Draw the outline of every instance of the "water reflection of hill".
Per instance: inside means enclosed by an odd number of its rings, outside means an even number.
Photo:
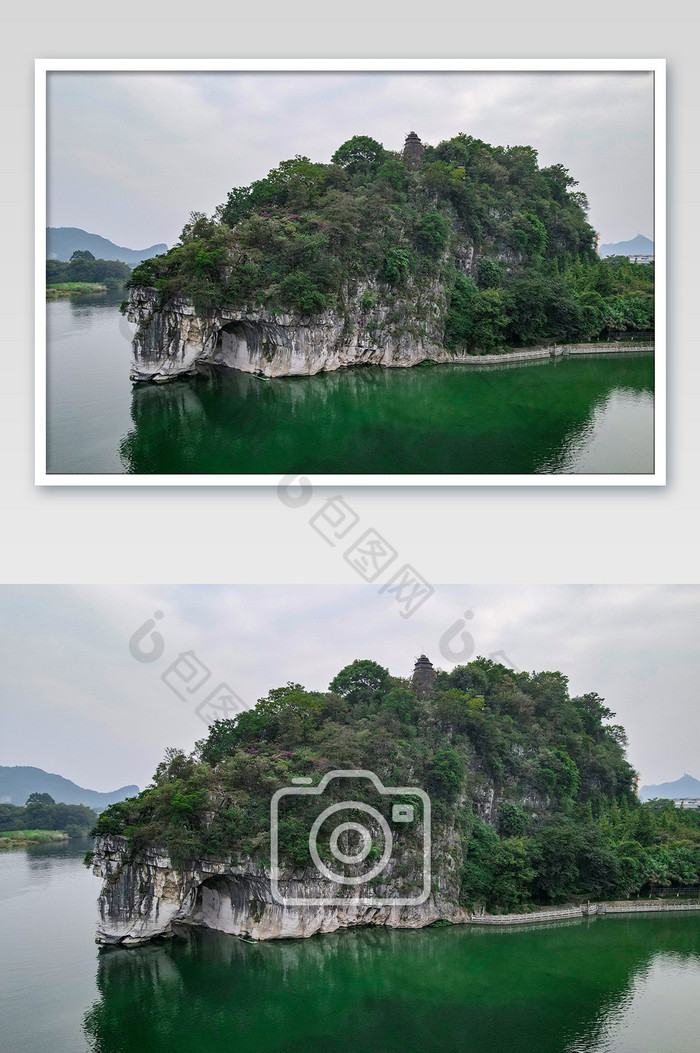
[[[218,369],[163,385],[140,385],[134,388],[131,413],[133,426],[120,445],[126,471],[160,473],[407,473],[523,473],[573,471],[652,471],[651,463],[640,469],[627,436],[632,416],[652,442],[653,355],[629,353],[484,366],[424,366],[411,369],[355,368],[309,377],[266,380],[232,370]],[[597,428],[598,453],[594,467],[584,468],[586,443],[593,439],[592,427]],[[601,407],[606,407],[607,419],[619,417],[622,426],[609,428],[610,437],[600,437]]]
[[[467,1049],[472,1053],[556,1053],[619,1048],[599,1043],[604,1036],[609,1041],[640,983],[652,999],[660,962],[665,984],[673,974],[700,979],[700,925],[683,917],[598,919],[565,926],[505,931],[463,928],[401,932],[367,929],[303,940],[273,941],[252,946],[220,933],[192,930],[181,941],[127,950],[108,950],[100,953],[97,980],[100,997],[86,1017],[85,1028],[94,1049],[104,1053],[177,1050],[288,1053],[302,1048],[354,1053],[358,1049],[408,1053]],[[657,1032],[672,1026],[676,1037],[675,1053],[691,1053],[694,1047],[683,1043],[683,1034],[693,1035],[693,1022],[663,1021],[663,1005],[657,1011]]]

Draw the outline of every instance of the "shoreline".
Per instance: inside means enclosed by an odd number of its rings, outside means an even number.
[[[654,340],[629,343],[619,341],[607,343],[601,342],[594,342],[583,344],[555,344],[550,346],[518,349],[500,354],[468,355],[452,358],[451,364],[477,365],[482,364],[503,364],[509,361],[523,361],[537,359],[567,357],[574,355],[607,354],[619,354],[635,352],[655,352]]]
[[[476,367],[483,366],[506,366],[516,363],[523,363],[578,356],[605,354],[655,353],[654,340],[636,343],[600,343],[557,345],[518,349],[500,354],[469,355],[440,360],[427,358],[409,365],[388,365],[384,363],[364,362],[354,362],[335,369],[322,369],[315,373],[270,375],[255,371],[242,370],[238,367],[218,362],[200,361],[191,369],[166,376],[136,377],[132,372],[130,379],[133,385],[154,384],[163,384],[207,373],[211,369],[233,370],[267,382],[274,381],[302,380],[327,373],[343,372],[358,369],[417,369],[421,367],[463,365]]]
[[[22,847],[22,848],[37,844],[62,843],[69,840],[69,836],[63,831],[50,831],[39,830],[35,831],[4,831],[0,833],[0,850]]]
[[[490,915],[472,915],[466,924],[492,926],[505,926],[538,923],[612,914],[660,913],[686,911],[700,911],[700,900],[694,899],[683,902],[669,902],[661,900],[647,901],[615,901],[584,904],[578,906],[520,914]]]
[[[46,286],[46,298],[50,300],[64,297],[103,293],[108,291],[108,286],[100,283],[64,283],[72,286],[83,285],[86,287],[80,288],[62,288],[58,285],[50,286]]]

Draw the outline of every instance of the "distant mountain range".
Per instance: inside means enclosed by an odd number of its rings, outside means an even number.
[[[128,785],[111,792],[101,792],[81,788],[73,782],[59,775],[48,773],[40,768],[25,766],[0,766],[0,803],[23,805],[32,792],[48,793],[57,803],[80,804],[101,810],[111,804],[139,794],[139,788],[135,785]]]
[[[617,243],[599,245],[598,253],[601,258],[614,255],[654,255],[654,242],[645,236],[639,234],[630,240]]]
[[[136,250],[118,246],[102,236],[90,233],[78,228],[49,228],[47,230],[47,259],[54,259],[67,262],[75,250],[88,250],[98,259],[121,261],[133,267],[144,260],[167,251],[168,246],[162,242],[141,250]]]
[[[656,798],[668,799],[689,798],[700,798],[700,781],[689,775],[685,775],[673,782],[641,787],[639,791],[640,800],[647,801]]]

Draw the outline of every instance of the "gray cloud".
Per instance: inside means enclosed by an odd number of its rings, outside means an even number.
[[[564,73],[142,73],[56,72],[49,74],[48,122],[49,226],[80,226],[135,249],[160,241],[174,243],[191,209],[211,213],[231,188],[263,176],[282,159],[301,153],[325,162],[342,142],[355,134],[368,134],[397,150],[411,127],[432,144],[463,131],[497,145],[531,144],[538,150],[541,164],[563,163],[579,182],[591,205],[591,221],[605,242],[632,237],[638,230],[653,237],[653,97],[651,73]]]
[[[415,657],[424,650],[439,667],[452,667],[439,653],[439,637],[469,610],[475,615],[467,623],[478,655],[503,650],[514,665],[525,670],[560,669],[569,676],[572,693],[595,690],[605,697],[630,735],[630,758],[647,783],[676,778],[686,769],[700,778],[700,711],[696,703],[700,671],[700,586],[482,586],[444,586],[408,620],[401,619],[395,600],[371,587],[333,586],[3,586],[0,590],[0,626],[4,688],[0,711],[0,764],[35,764],[98,790],[132,782],[145,785],[168,744],[190,748],[207,730],[194,712],[196,701],[179,699],[160,678],[179,653],[192,650],[211,672],[210,687],[223,680],[251,705],[271,688],[293,680],[323,690],[337,671],[356,657],[372,657],[398,675],[409,675]],[[164,614],[158,625],[166,642],[163,658],[149,665],[135,661],[128,651],[128,639],[157,609]]]

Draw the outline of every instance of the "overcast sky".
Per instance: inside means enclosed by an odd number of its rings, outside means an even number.
[[[0,591],[3,691],[0,703],[0,765],[34,765],[69,778],[85,787],[106,791],[128,783],[146,786],[167,745],[190,749],[207,728],[194,709],[222,681],[248,705],[290,679],[312,689],[325,689],[336,672],[355,658],[373,658],[398,675],[410,675],[415,657],[425,651],[436,666],[448,669],[471,657],[503,651],[505,663],[528,671],[559,669],[569,675],[572,694],[597,690],[629,732],[631,760],[647,784],[676,779],[686,770],[700,778],[700,651],[700,586],[442,586],[408,619],[402,618],[396,600],[370,586],[124,586],[1,586]],[[149,619],[163,638],[162,653],[152,661],[139,661],[130,654],[129,641]],[[198,661],[194,687],[208,670],[207,682],[190,696],[178,676],[183,651]],[[142,654],[152,648],[150,629],[135,651]],[[445,646],[457,657],[454,661],[444,659]],[[462,642],[461,631],[470,632],[473,639]],[[440,643],[446,632],[455,627],[452,637]]]
[[[390,149],[402,149],[405,134],[412,129],[431,145],[463,132],[497,145],[532,145],[539,151],[540,165],[565,164],[589,198],[591,222],[606,243],[629,239],[639,232],[653,238],[653,90],[651,73],[473,73],[135,73],[49,73],[48,136],[49,226],[75,226],[104,236],[122,246],[139,249],[158,242],[175,243],[191,210],[211,213],[233,186],[247,185],[287,158],[302,154],[326,163],[339,145],[355,134],[371,135]]]

